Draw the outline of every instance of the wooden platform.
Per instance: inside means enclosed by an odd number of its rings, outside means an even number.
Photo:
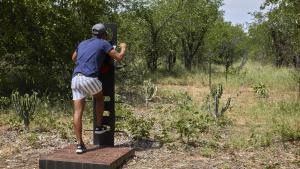
[[[87,145],[87,152],[79,155],[75,153],[75,149],[76,145],[70,145],[63,149],[57,151],[51,154],[45,155],[40,157],[39,162],[39,168],[42,169],[113,169],[117,168],[121,166],[129,159],[134,156],[134,150],[130,148],[124,147],[111,147],[99,148],[95,146],[91,145]]]

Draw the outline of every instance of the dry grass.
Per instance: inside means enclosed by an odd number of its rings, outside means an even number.
[[[233,124],[224,128],[212,125],[208,132],[200,133],[197,145],[184,146],[178,139],[178,135],[170,136],[175,140],[171,145],[156,149],[146,149],[137,152],[137,157],[129,162],[124,168],[229,168],[299,168],[300,164],[300,151],[299,146],[300,130],[300,107],[296,97],[296,83],[292,69],[284,68],[278,69],[274,67],[266,65],[263,66],[255,63],[248,63],[243,71],[238,74],[230,74],[228,81],[226,83],[222,72],[222,68],[218,67],[213,75],[213,84],[222,83],[224,86],[223,100],[231,96],[232,100],[232,108],[228,110],[225,114]],[[200,110],[204,99],[209,94],[208,79],[207,74],[201,73],[186,73],[176,76],[152,75],[158,87],[158,93],[148,107],[143,104],[131,105],[126,108],[118,107],[119,112],[130,110],[135,116],[147,119],[154,118],[155,120],[151,133],[151,138],[162,130],[161,122],[170,123],[191,113],[176,111],[179,109],[176,103],[185,99],[180,95],[186,92],[191,97],[194,106],[191,111]],[[10,118],[11,113],[0,114],[0,125],[1,137],[0,149],[0,168],[13,162],[5,162],[5,159],[13,159],[25,154],[20,152],[20,146],[10,146],[9,142],[19,145],[24,145],[33,146],[34,150],[40,150],[44,153],[49,151],[49,144],[42,137],[54,139],[56,144],[66,144],[74,139],[71,123],[71,114],[66,116],[56,114],[54,124],[51,120],[46,123],[32,122],[33,128],[38,128],[42,123],[46,128],[56,127],[57,133],[46,133],[22,134],[21,138],[13,139],[18,134],[14,131],[8,132],[6,119]],[[260,82],[264,83],[267,86],[269,97],[265,98],[258,98],[254,92],[252,86]],[[25,153],[26,158],[32,158],[30,165],[22,168],[32,168],[38,165],[33,161],[38,158],[33,151],[30,153]],[[90,109],[85,113],[84,120],[85,128],[91,129],[91,111]],[[87,142],[91,141],[91,133],[85,131],[84,138]],[[49,120],[47,115],[40,114],[40,120]],[[38,146],[34,149],[35,142],[43,144],[43,147]],[[68,137],[69,141],[61,140],[62,135]],[[17,166],[24,162],[20,160],[13,163]],[[283,140],[283,138],[293,138],[293,140]],[[171,127],[170,133],[176,133]],[[188,107],[183,111],[190,111]],[[171,96],[169,100],[164,97]],[[55,134],[54,138],[50,136]],[[117,140],[123,139],[118,137]],[[67,126],[67,130],[63,129]]]

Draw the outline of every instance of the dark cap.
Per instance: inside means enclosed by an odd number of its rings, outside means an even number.
[[[92,34],[95,35],[107,34],[105,25],[101,23],[97,23],[99,24],[95,24],[92,28]]]

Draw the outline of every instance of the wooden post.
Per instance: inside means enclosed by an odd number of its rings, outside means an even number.
[[[105,70],[100,72],[99,79],[102,83],[102,87],[104,98],[104,111],[106,112],[103,117],[102,121],[102,125],[104,125],[109,126],[110,130],[110,131],[104,133],[99,135],[94,133],[93,138],[93,142],[95,145],[106,146],[114,146],[114,142],[115,120],[115,65],[114,61],[111,57],[107,56],[106,56],[102,65],[102,68],[105,68]],[[113,46],[117,46],[117,25],[115,24],[105,24],[106,28],[111,30],[112,34],[112,36],[110,42]],[[96,108],[95,110],[96,102],[94,98],[94,120],[93,131],[95,130],[96,124]]]

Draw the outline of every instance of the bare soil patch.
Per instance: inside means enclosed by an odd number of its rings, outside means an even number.
[[[209,169],[214,168],[231,168],[235,169],[246,168],[280,168],[293,169],[300,168],[300,142],[278,142],[266,147],[249,148],[240,150],[227,149],[223,144],[228,140],[229,134],[236,134],[248,131],[248,123],[253,122],[246,119],[247,115],[240,111],[247,108],[255,103],[255,96],[250,88],[242,87],[237,91],[230,93],[224,90],[224,98],[233,97],[233,108],[226,114],[232,119],[234,124],[228,133],[224,133],[224,137],[222,139],[218,149],[213,153],[209,155],[203,155],[202,149],[190,147],[186,149],[183,147],[172,148],[165,146],[160,147],[155,144],[149,144],[148,142],[134,143],[127,137],[120,134],[116,135],[116,144],[121,144],[132,147],[137,149],[136,156],[123,166],[124,169],[158,169],[162,168],[167,169],[196,169],[205,168]],[[38,159],[40,155],[48,153],[74,143],[74,140],[65,140],[60,138],[59,134],[47,132],[43,133],[36,133],[35,140],[30,144],[28,140],[29,136],[24,133],[12,130],[7,126],[0,126],[0,168],[7,169],[11,168],[26,169],[38,169]],[[198,86],[164,85],[159,85],[159,90],[171,90],[187,92],[197,102],[201,103],[203,99],[209,92],[208,87]],[[279,96],[281,94],[275,94],[268,98],[272,101],[277,101],[279,97],[286,100],[293,98],[287,94]],[[149,109],[143,107],[139,107],[134,111],[138,115],[143,115],[149,113]],[[90,133],[84,132],[86,142],[91,141],[91,137]]]

